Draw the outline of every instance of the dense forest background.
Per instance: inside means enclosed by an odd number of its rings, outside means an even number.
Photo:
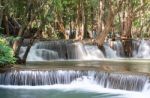
[[[113,41],[117,38],[122,39],[145,38],[150,38],[150,0],[0,0],[0,32],[1,36],[6,37],[13,37],[14,41],[12,47],[15,55],[17,58],[19,51],[20,47],[24,39],[30,39],[30,44],[28,47],[24,56],[24,60],[25,60],[30,49],[35,39],[42,39],[40,38],[49,39],[74,39],[76,40],[91,39],[100,46],[102,46],[106,38],[111,38]]]

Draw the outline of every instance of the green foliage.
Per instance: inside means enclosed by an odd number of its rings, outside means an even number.
[[[1,27],[0,28],[0,33],[1,35],[4,29]]]
[[[0,66],[2,66],[15,63],[15,58],[13,56],[13,51],[9,46],[7,42],[4,38],[0,37]]]
[[[118,12],[119,17],[120,15],[120,21],[118,16],[116,15],[117,16],[113,24],[115,28],[115,31],[119,31],[121,30],[122,20],[121,20],[123,16],[126,17],[130,15],[142,5],[141,1],[143,1],[144,4],[147,3],[146,6],[132,16],[137,18],[136,19],[132,19],[132,24],[133,28],[138,29],[140,28],[142,23],[144,23],[149,20],[150,16],[150,4],[149,0],[7,0],[2,0],[3,4],[1,5],[4,7],[5,11],[4,11],[7,16],[15,18],[16,21],[20,24],[23,29],[24,27],[33,29],[34,28],[39,29],[45,32],[49,32],[50,36],[47,37],[54,39],[60,37],[56,36],[60,34],[58,34],[59,27],[58,23],[62,23],[66,29],[67,28],[69,27],[71,22],[74,26],[73,29],[76,29],[77,25],[77,18],[81,18],[81,12],[82,9],[79,10],[80,13],[77,13],[78,7],[79,6],[81,6],[80,2],[82,1],[83,5],[84,5],[83,8],[86,19],[85,23],[89,26],[88,27],[87,29],[91,29],[94,25],[95,28],[93,29],[97,29],[97,23],[96,23],[98,19],[100,5],[99,7],[99,1],[104,1],[104,5],[103,3],[104,8],[102,8],[102,16],[101,20],[103,21],[104,25],[107,20],[107,17],[109,12],[110,4],[112,7],[112,9],[117,9],[121,4],[121,8],[119,9],[120,13]],[[54,29],[52,33],[49,30],[49,26]],[[143,26],[146,28],[147,24]],[[0,28],[1,33],[3,29]],[[119,2],[124,1],[121,3]],[[31,27],[30,25],[31,22]]]

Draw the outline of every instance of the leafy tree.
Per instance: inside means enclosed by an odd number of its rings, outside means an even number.
[[[0,38],[0,66],[2,66],[15,63],[15,58],[13,56],[13,52],[12,47],[11,49],[6,40],[7,39],[5,39],[1,37]]]

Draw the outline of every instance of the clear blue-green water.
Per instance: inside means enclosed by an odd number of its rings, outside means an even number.
[[[140,92],[126,91],[122,90],[108,89],[100,87],[97,85],[90,85],[85,83],[83,84],[75,84],[63,85],[45,86],[36,86],[38,87],[30,86],[0,86],[0,98],[149,98],[150,94],[147,92]]]
[[[68,91],[52,90],[23,90],[23,89],[21,90],[15,89],[16,90],[12,89],[0,89],[0,98],[126,98],[122,95],[117,94],[101,93],[87,92],[83,91],[71,90],[73,91]]]

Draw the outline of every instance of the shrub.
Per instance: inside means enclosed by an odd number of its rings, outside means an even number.
[[[6,39],[5,39],[1,37],[0,38],[0,66],[8,65],[11,64],[15,63],[15,59],[13,55],[13,50],[12,49],[7,42]]]

